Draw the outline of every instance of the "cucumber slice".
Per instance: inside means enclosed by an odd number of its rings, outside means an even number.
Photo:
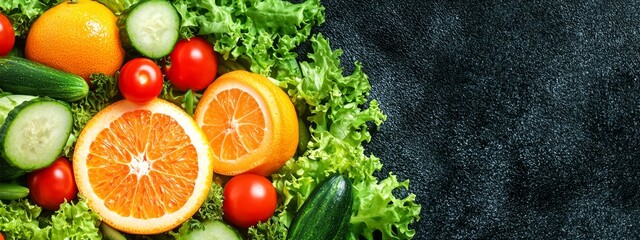
[[[167,55],[171,52],[178,39],[179,31],[180,18],[178,13],[174,6],[169,2],[164,0],[149,0],[141,3],[133,7],[131,11],[127,14],[125,21],[125,34],[128,38],[128,41],[132,47],[143,55],[152,59],[158,59]]]
[[[16,107],[22,103],[36,98],[35,96],[25,95],[13,95],[2,93],[0,97],[0,129],[10,112]],[[24,174],[25,172],[15,168],[11,166],[7,166],[6,161],[0,158],[0,179],[4,180],[9,179],[13,179],[18,177]]]
[[[64,102],[48,98],[33,98],[32,100],[24,101],[9,112],[0,130],[0,153],[4,161],[0,160],[0,168],[4,168],[9,169],[13,168],[18,172],[26,172],[46,167],[55,161],[60,155],[65,146],[71,132],[73,124],[73,116],[70,108],[68,104]]]
[[[185,236],[178,238],[184,240],[196,240],[200,239],[219,240],[240,240],[242,239],[240,235],[237,230],[230,226],[219,220],[208,220],[203,223],[204,228],[200,230],[195,230]]]

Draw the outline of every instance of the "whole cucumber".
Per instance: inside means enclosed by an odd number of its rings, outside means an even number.
[[[318,186],[314,190],[293,219],[289,229],[287,239],[292,240],[315,240],[319,239],[328,240],[337,240],[346,239],[349,232],[350,220],[352,213],[353,196],[352,189],[352,185],[349,179],[341,175],[333,175]]]
[[[15,200],[23,198],[28,196],[29,194],[29,190],[27,187],[14,183],[0,183],[0,200]]]
[[[45,96],[65,101],[76,101],[82,99],[88,95],[89,91],[88,83],[84,79],[79,76],[49,67],[45,65],[27,60],[23,58],[14,56],[0,58],[0,89],[6,92],[10,92],[14,94],[24,94],[41,96]]]

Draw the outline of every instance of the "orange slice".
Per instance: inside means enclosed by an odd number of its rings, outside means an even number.
[[[298,142],[298,125],[296,111],[288,95],[280,88],[263,76],[245,71],[234,71],[221,76],[212,83],[205,91],[195,111],[194,118],[207,137],[214,155],[214,171],[219,174],[226,175],[236,175],[242,173],[249,172],[267,176],[281,168],[295,153]]]
[[[140,105],[124,100],[114,103],[101,111],[91,119],[78,137],[73,157],[73,168],[79,193],[86,198],[91,209],[98,213],[107,224],[123,232],[138,234],[154,234],[168,231],[184,222],[196,212],[207,196],[212,180],[212,153],[205,136],[192,118],[180,108],[173,104],[161,99],[156,99],[144,105]]]

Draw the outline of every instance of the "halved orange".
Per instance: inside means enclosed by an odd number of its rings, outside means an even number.
[[[108,106],[91,119],[78,137],[73,157],[73,168],[80,195],[86,197],[90,208],[98,213],[104,222],[123,232],[138,234],[154,234],[168,231],[181,224],[193,215],[205,200],[212,182],[212,153],[205,136],[192,118],[180,108],[173,104],[161,99],[156,99],[142,106],[125,100],[123,100]]]
[[[298,142],[298,125],[296,111],[288,95],[281,89],[264,76],[240,70],[224,74],[214,81],[205,91],[195,111],[194,118],[208,139],[214,155],[214,171],[219,174],[226,175],[236,175],[242,173],[249,172],[267,176],[281,168],[295,153]]]

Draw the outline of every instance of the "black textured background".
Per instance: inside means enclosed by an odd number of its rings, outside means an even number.
[[[640,3],[633,1],[585,1],[579,4],[560,1],[459,1],[326,0],[327,22],[318,30],[331,40],[332,47],[344,49],[342,63],[349,72],[353,67],[353,61],[361,61],[373,87],[371,96],[377,99],[388,118],[368,146],[370,152],[381,158],[385,166],[382,173],[395,172],[401,180],[410,179],[410,188],[423,208],[420,221],[413,226],[417,229],[416,239],[480,239],[484,238],[569,239],[632,239],[640,237],[640,133],[637,128],[640,123]]]

